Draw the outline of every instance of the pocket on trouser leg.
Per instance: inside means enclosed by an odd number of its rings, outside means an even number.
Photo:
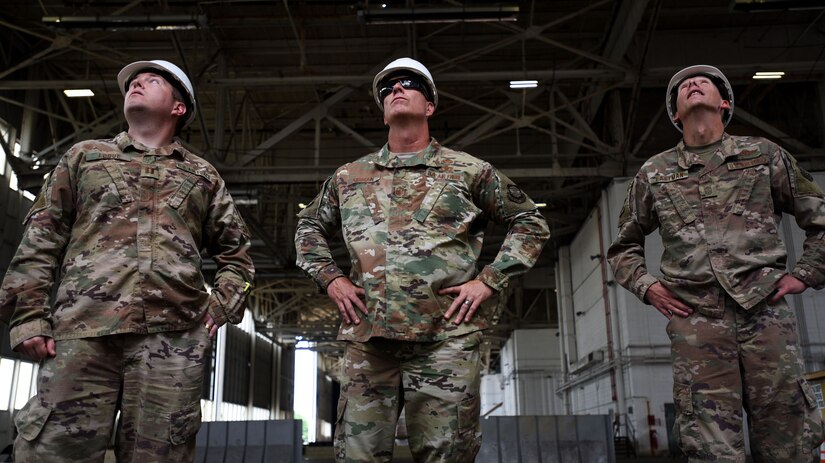
[[[200,401],[196,401],[169,414],[155,413],[143,410],[137,429],[137,439],[135,455],[135,460],[158,461],[169,461],[173,462],[191,460],[194,453],[195,437],[201,425],[201,414]]]
[[[44,407],[36,396],[30,399],[24,407],[18,413],[15,419],[15,424],[19,436],[23,439],[29,442],[34,441],[43,429],[52,411],[50,407]]]
[[[692,392],[690,384],[686,384],[674,383],[673,392],[675,409],[677,414],[673,429],[673,433],[681,449],[685,454],[689,455],[701,450],[701,433],[696,423],[694,413]]]
[[[740,393],[724,388],[704,389],[702,383],[674,383],[674,401],[677,414],[674,426],[674,434],[681,449],[691,461],[711,461],[723,463],[744,461],[744,447],[742,405]]]
[[[476,396],[464,398],[458,405],[457,410],[457,424],[456,435],[452,450],[454,458],[447,460],[454,462],[473,462],[480,448],[481,442],[480,411],[480,397]]]
[[[806,405],[805,420],[800,444],[803,451],[819,448],[825,438],[825,427],[822,416],[819,410],[814,391],[810,385],[804,378],[800,378],[798,382]]]
[[[38,437],[42,432],[48,419],[52,412],[51,408],[43,407],[36,396],[31,398],[25,406],[19,411],[14,420],[18,435],[14,444],[14,461],[21,463],[38,462],[42,459],[37,455]]]
[[[344,414],[346,410],[347,398],[342,394],[339,399],[334,434],[334,449],[336,462],[346,462],[346,432],[344,426]]]
[[[34,463],[42,461],[43,457],[38,450],[39,445],[38,438],[42,432],[52,412],[51,408],[42,406],[35,395],[26,404],[17,414],[14,419],[14,424],[17,429],[17,438],[14,443],[14,461],[21,463]]]

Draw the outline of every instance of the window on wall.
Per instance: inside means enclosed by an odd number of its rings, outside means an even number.
[[[0,358],[0,377],[9,379],[7,380],[0,380],[0,410],[5,411],[12,409],[17,410],[22,408],[32,396],[36,394],[36,377],[38,368],[34,363],[6,358]]]
[[[12,383],[11,378],[13,378],[15,361],[8,358],[0,358],[0,377],[8,379],[6,380],[0,381],[0,410],[5,411],[9,410],[11,399]]]
[[[0,175],[5,175],[5,170],[7,162],[7,156],[12,156],[19,157],[21,148],[19,143],[16,140],[12,145],[10,138],[11,129],[9,125],[0,119],[0,136],[6,141],[6,145],[10,146],[14,153],[6,153],[1,144],[0,147]],[[15,173],[11,170],[9,170],[9,187],[15,191],[19,191],[18,179]],[[23,196],[31,201],[35,201],[35,196],[27,191],[22,191]]]
[[[32,395],[32,387],[33,383],[32,379],[34,371],[34,364],[27,362],[20,362],[19,367],[19,371],[17,383],[17,389],[15,394],[14,405],[15,410],[21,409]]]
[[[6,154],[2,144],[0,144],[0,176],[5,175],[6,163]],[[0,135],[7,143],[9,138],[8,135],[9,132],[7,124],[0,119]]]

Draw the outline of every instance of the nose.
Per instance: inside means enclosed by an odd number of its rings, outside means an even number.
[[[400,82],[401,81],[399,81],[395,83],[392,88],[393,89],[393,93],[399,92],[403,92],[403,87]]]

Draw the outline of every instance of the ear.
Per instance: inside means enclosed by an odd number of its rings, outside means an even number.
[[[175,104],[172,109],[172,114],[177,116],[182,117],[186,114],[187,110],[186,106],[183,102],[176,101]]]
[[[730,104],[729,100],[722,100],[720,107],[720,109],[730,109]]]
[[[433,103],[428,101],[426,105],[425,113],[428,118],[432,116],[435,110],[435,107]]]

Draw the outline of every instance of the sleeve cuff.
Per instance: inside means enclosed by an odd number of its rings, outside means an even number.
[[[486,265],[476,278],[477,279],[498,292],[507,287],[508,277],[490,265]]]
[[[329,265],[319,272],[317,276],[316,281],[322,290],[325,290],[328,285],[334,280],[340,277],[345,276],[343,272],[337,266],[333,265]]]
[[[645,297],[647,291],[650,286],[658,282],[657,278],[650,274],[645,274],[636,281],[633,286],[633,291],[636,296],[645,304],[649,304]]]
[[[825,279],[820,272],[815,271],[809,267],[804,265],[798,265],[792,270],[791,275],[798,279],[807,285],[807,286],[817,290],[822,289],[825,285]]]
[[[209,314],[216,325],[221,326],[227,323],[228,319],[225,309],[216,296],[215,298],[214,294],[210,297],[207,308]]]
[[[49,321],[45,319],[37,319],[12,327],[9,332],[10,340],[10,345],[13,350],[20,344],[28,339],[38,336],[53,337],[51,325]]]

